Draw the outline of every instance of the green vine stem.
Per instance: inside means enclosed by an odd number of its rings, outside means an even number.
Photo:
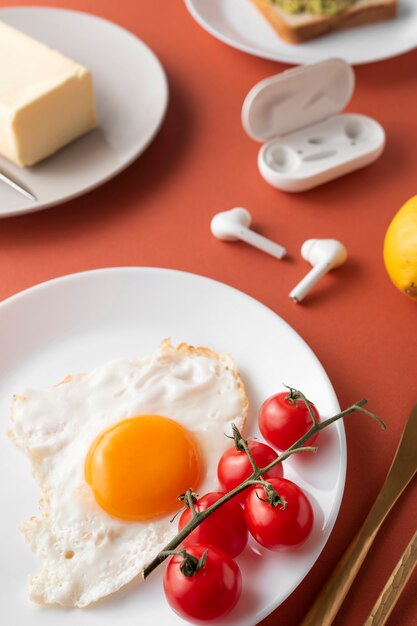
[[[182,573],[186,576],[190,578],[194,576],[197,572],[205,566],[208,550],[207,548],[202,555],[200,559],[189,553],[185,550],[175,551],[167,551],[163,554],[168,557],[169,556],[177,555],[182,557],[182,560],[180,564],[180,569]]]
[[[194,506],[193,492],[190,488],[185,494],[185,498],[192,511],[193,515],[187,524],[155,557],[150,563],[143,568],[142,575],[145,579],[182,543],[184,539],[210,515],[225,503],[252,485],[265,484],[262,476],[275,465],[285,460],[294,453],[303,452],[316,452],[318,448],[304,445],[316,434],[338,420],[354,412],[358,411],[371,417],[377,421],[384,430],[387,426],[380,418],[363,407],[368,401],[363,399],[337,414],[321,422],[317,422],[311,408],[311,403],[300,391],[290,388],[291,400],[305,402],[312,420],[312,426],[302,437],[276,459],[264,468],[258,467],[248,447],[247,443],[240,434],[237,428],[233,428],[235,435],[239,435],[238,445],[247,453],[253,469],[251,476],[203,511],[197,511]],[[285,506],[284,501],[278,497],[281,505]]]

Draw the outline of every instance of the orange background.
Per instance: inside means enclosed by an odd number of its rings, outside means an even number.
[[[296,329],[316,353],[330,376],[342,407],[364,396],[369,399],[369,408],[386,420],[389,429],[383,433],[372,420],[358,416],[347,419],[348,469],[346,489],[341,511],[329,542],[309,576],[276,612],[262,622],[263,626],[299,623],[370,507],[386,475],[407,415],[417,399],[417,304],[399,293],[388,280],[382,261],[383,235],[393,215],[408,198],[417,193],[417,51],[383,62],[356,68],[357,86],[348,110],[376,118],[387,129],[387,149],[375,164],[315,190],[291,196],[272,188],[262,180],[255,164],[259,146],[245,135],[240,123],[240,109],[247,92],[259,80],[287,68],[282,64],[270,62],[241,53],[212,38],[192,20],[181,1],[70,0],[43,4],[87,11],[107,18],[134,32],[156,52],[166,69],[171,90],[168,113],[159,134],[144,154],[120,176],[86,196],[46,211],[0,221],[0,300],[39,282],[68,273],[106,266],[137,265],[175,268],[205,275],[239,288],[273,309]],[[417,514],[417,485],[411,485],[385,524],[335,622],[335,626],[362,625],[382,587],[414,531]],[[287,294],[309,268],[299,255],[300,244],[309,237],[331,237],[343,240],[349,252],[349,262],[322,281],[303,305],[294,305]],[[286,246],[292,257],[282,263],[243,244],[224,244],[210,236],[209,223],[213,213],[235,206],[246,206],[254,216],[254,228]],[[415,573],[392,615],[390,624],[416,626],[417,598],[411,587],[417,582]],[[28,0],[9,4],[36,4]]]

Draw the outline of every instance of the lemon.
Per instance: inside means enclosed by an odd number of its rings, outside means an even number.
[[[385,267],[393,283],[404,293],[417,301],[417,195],[406,202],[394,217],[389,226],[386,233],[383,250]]]

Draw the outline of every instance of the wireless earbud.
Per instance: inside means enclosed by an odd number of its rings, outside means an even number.
[[[313,268],[288,295],[297,303],[301,301],[315,284],[330,270],[343,264],[347,258],[347,253],[346,249],[342,243],[333,239],[311,239],[304,242],[301,248],[301,254],[304,259],[312,264]]]
[[[252,219],[249,211],[243,208],[234,208],[217,214],[212,218],[211,225],[211,232],[217,238],[224,241],[234,241],[241,240],[279,259],[285,256],[287,249],[249,229]]]

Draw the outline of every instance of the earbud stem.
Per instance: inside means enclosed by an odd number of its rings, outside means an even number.
[[[289,297],[292,298],[295,303],[301,302],[313,286],[326,274],[329,269],[329,263],[320,263],[311,269],[309,273],[298,283],[294,289],[290,292]]]
[[[236,230],[236,236],[241,240],[279,259],[283,258],[287,252],[285,248],[278,244],[244,227],[238,227]]]

